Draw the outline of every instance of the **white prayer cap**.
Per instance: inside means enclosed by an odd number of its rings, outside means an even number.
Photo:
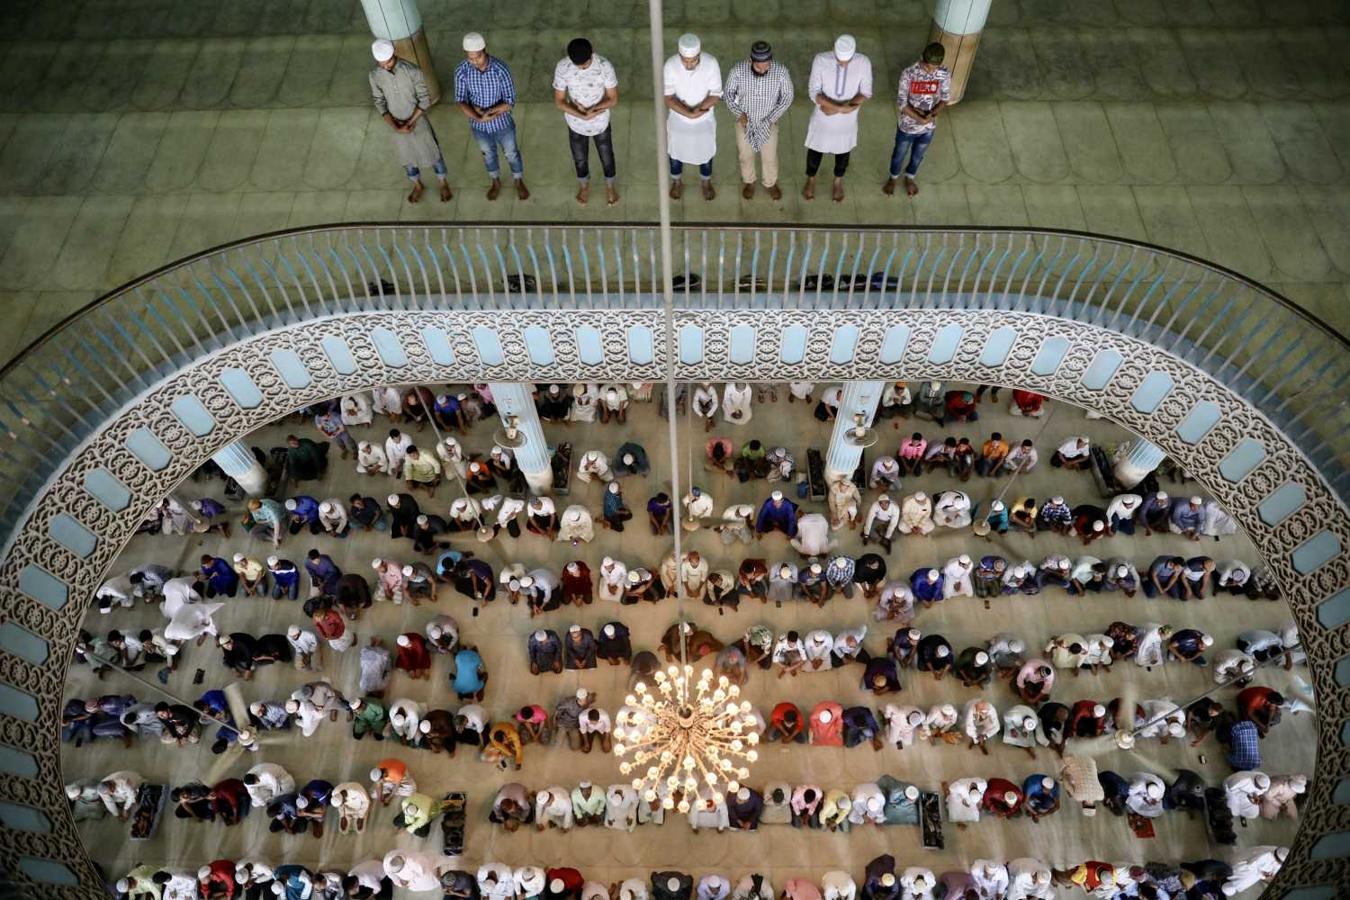
[[[958,558],[958,560],[962,565],[967,567],[972,565],[972,561],[971,557],[967,554],[961,554]]]
[[[279,557],[275,556],[269,556],[267,559],[267,563],[269,567],[275,567],[280,561]]]
[[[907,632],[907,636],[911,641],[915,641],[919,640],[921,633],[918,629],[910,628]]]
[[[1117,566],[1116,571],[1116,577],[1121,578],[1128,576],[1128,565],[1122,564]]]
[[[1168,732],[1171,737],[1181,738],[1185,733],[1185,725],[1174,721],[1168,724]]]
[[[1100,703],[1093,706],[1093,717],[1101,717],[1106,715],[1106,707]]]
[[[1053,779],[1047,776],[1041,779],[1041,785],[1044,790],[1051,790],[1055,788],[1055,783]]]
[[[520,578],[518,582],[519,586],[523,588],[531,588],[536,581],[529,575],[525,575]]]
[[[414,571],[413,567],[410,565],[404,565],[401,570],[403,577],[410,577],[413,575]]]
[[[895,877],[893,873],[887,872],[882,875],[880,879],[881,884],[887,887],[892,887],[895,883]]]
[[[606,556],[602,558],[601,566],[611,566],[614,561],[612,557]]]
[[[417,525],[424,527],[429,524],[429,517],[425,515],[418,515],[415,521]]]
[[[883,806],[883,802],[880,796],[873,795],[866,800],[866,807],[872,811],[879,811]]]
[[[812,563],[810,566],[810,571],[814,574],[821,574],[822,568],[819,563]]]
[[[831,710],[827,709],[821,712],[819,716],[820,721],[824,723],[828,723],[832,721],[833,716]]]
[[[284,505],[285,509],[289,511],[294,511],[298,507],[296,502],[294,498],[289,498],[285,500]]]
[[[837,59],[843,62],[849,61],[856,54],[856,40],[852,35],[846,34],[842,34],[836,40],[834,46],[834,53]]]
[[[391,41],[384,39],[380,39],[373,42],[371,46],[371,51],[374,58],[377,62],[385,62],[392,58],[395,54],[395,46]]]
[[[1053,504],[1060,505],[1064,504],[1064,500],[1063,496],[1054,496],[1049,500]]]
[[[380,558],[373,559],[371,564],[373,569],[379,569],[383,564],[383,560]]]
[[[1145,790],[1147,795],[1151,798],[1156,799],[1161,798],[1163,791],[1163,787],[1160,782],[1153,781],[1147,783]]]
[[[919,491],[914,494],[912,498],[917,501],[920,502],[926,501],[927,497],[926,493],[922,491]]]
[[[917,800],[919,796],[919,790],[914,785],[910,785],[905,788],[904,793],[905,797],[912,801],[913,800]],[[944,710],[949,708],[944,706]]]
[[[406,648],[410,646],[411,642],[407,634],[400,634],[396,640],[397,645],[400,647]]]
[[[736,796],[739,801],[743,802],[749,800],[750,794],[748,787],[741,787],[737,792]]]
[[[390,494],[387,498],[387,503],[391,506],[395,506],[395,507],[399,505],[399,497],[395,494]]]
[[[574,510],[568,514],[569,521],[576,522],[581,520],[583,515],[581,510]]]
[[[630,453],[625,453],[622,458],[622,462],[626,465],[632,465],[635,461],[635,457]]]
[[[576,634],[581,633],[581,626],[578,624],[572,624],[569,628],[569,633]]]
[[[640,574],[635,570],[629,572],[627,577],[629,582],[636,584],[640,580]]]
[[[370,769],[370,781],[378,781],[384,777],[384,770],[379,768]]]
[[[299,711],[299,701],[292,699],[285,701],[284,707],[287,712],[293,714]]]
[[[431,729],[431,724],[428,720],[419,721],[418,729],[421,734],[429,734]]]
[[[293,638],[297,638],[301,632],[299,626],[295,625],[288,626],[287,633],[288,637]]]
[[[1100,520],[1095,520],[1092,524],[1092,530],[1095,532],[1099,532],[1104,530],[1105,526],[1104,522]]]
[[[1012,805],[1017,801],[1017,794],[1012,791],[1004,792],[1003,798],[1007,804]]]
[[[680,887],[680,881],[678,877],[673,876],[667,880],[667,889],[673,892],[678,891]],[[681,41],[683,44],[683,37]]]
[[[331,513],[333,509],[333,504],[328,501],[324,501],[320,503],[320,511],[324,513]]]
[[[259,716],[266,710],[264,701],[254,701],[249,707],[250,711]]]
[[[697,35],[691,33],[687,33],[680,36],[678,40],[678,51],[680,56],[691,59],[698,56],[701,51],[701,42]],[[676,886],[672,886],[673,891]]]
[[[1005,504],[1000,500],[994,500],[991,504],[991,509],[996,512],[1004,510]]]
[[[561,878],[554,878],[549,883],[549,890],[556,894],[561,893],[564,888],[564,883]]]
[[[80,793],[80,787],[76,784],[73,784],[65,786],[65,792],[68,798],[72,800],[76,799]],[[125,889],[119,889],[121,890],[125,893]]]
[[[1206,647],[1209,647],[1213,645],[1214,641],[1213,636],[1206,634],[1201,637],[1201,644]]]
[[[1163,491],[1158,491],[1156,495],[1157,499],[1166,501],[1168,499],[1168,495]]]
[[[371,445],[369,441],[362,441],[358,443],[358,448],[362,450],[368,451],[371,449]]]
[[[936,651],[936,656],[939,658],[943,658],[947,657],[951,653],[947,646],[943,645],[939,645]]]
[[[984,666],[990,661],[987,653],[983,651],[980,651],[975,654],[974,661],[977,666]]]
[[[600,453],[596,450],[588,450],[585,455],[587,460],[592,461],[596,460]]]
[[[1018,637],[1009,642],[1008,647],[1009,650],[1014,653],[1023,653],[1026,649],[1026,643]]]
[[[776,490],[771,493],[771,499],[775,501],[779,501],[783,500],[783,494],[780,490]]]
[[[592,782],[584,780],[578,783],[578,787],[583,790],[592,787]]]
[[[616,481],[611,481],[607,486],[607,490],[612,493],[619,493],[620,489],[620,484]]]
[[[198,880],[204,880],[210,877],[211,873],[211,870],[209,866],[202,866],[197,871]]]
[[[1190,503],[1194,505],[1201,505],[1203,502],[1202,498],[1198,496],[1192,496],[1190,499]]]
[[[938,570],[934,568],[930,568],[927,572],[927,578],[930,582],[938,580],[940,574]]]
[[[233,556],[233,560],[236,564],[244,561],[246,557],[243,553],[235,553]]]
[[[602,631],[606,637],[613,637],[615,633],[615,629],[612,624],[608,624],[603,627]]]
[[[576,697],[578,701],[584,701],[588,699],[589,695],[586,689],[582,688],[576,691]]]
[[[296,806],[300,809],[304,809],[308,807],[309,803],[308,798],[301,796],[296,798]]]
[[[1036,728],[1037,720],[1034,716],[1028,716],[1023,719],[1022,726],[1025,731],[1032,731]],[[1050,780],[1048,778],[1043,780],[1043,782]],[[1048,784],[1045,788],[1049,789]]]
[[[485,38],[479,33],[475,32],[471,32],[464,35],[462,42],[462,47],[464,51],[469,52],[483,51],[486,46]]]
[[[231,643],[231,639],[229,635],[220,635],[218,638],[218,645],[221,647],[227,647]]]

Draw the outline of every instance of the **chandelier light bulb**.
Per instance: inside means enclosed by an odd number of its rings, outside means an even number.
[[[690,806],[687,801],[682,799],[677,806],[678,810],[681,814],[686,814],[689,812]]]
[[[643,794],[643,799],[649,803],[657,800],[658,796],[655,790],[648,788]],[[640,786],[640,782],[635,782],[634,787],[637,788]]]
[[[672,809],[675,805],[673,799],[669,797],[665,797],[662,801],[662,805],[663,809],[668,810]]]

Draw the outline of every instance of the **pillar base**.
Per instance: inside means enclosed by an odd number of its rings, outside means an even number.
[[[929,42],[941,43],[946,50],[945,63],[951,73],[951,82],[949,106],[957,103],[962,99],[967,81],[973,65],[980,39],[980,34],[959,34],[948,32],[933,21],[930,29]]]
[[[522,474],[532,495],[539,496],[550,493],[553,486],[553,474],[551,468],[541,471],[531,472],[522,470]]]
[[[1113,464],[1113,474],[1119,486],[1126,489],[1134,488],[1156,469],[1156,464],[1152,466],[1143,466],[1131,460],[1127,457],[1122,457]]]
[[[216,452],[212,458],[221,468],[223,472],[231,478],[251,497],[260,497],[264,495],[267,483],[267,472],[257,461],[249,447],[241,441],[235,441]]]
[[[1166,457],[1165,451],[1143,438],[1135,438],[1113,463],[1112,472],[1118,484],[1125,489],[1132,489],[1140,483],[1160,465]]]
[[[405,38],[393,40],[396,56],[416,64],[421,68],[433,104],[439,102],[442,92],[432,59],[424,29],[418,29],[414,34]]]

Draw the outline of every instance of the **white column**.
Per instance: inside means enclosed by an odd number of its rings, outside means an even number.
[[[870,427],[874,419],[886,381],[858,381],[844,383],[843,395],[836,418],[826,458],[825,473],[827,484],[833,482],[838,476],[851,477],[858,466],[863,449],[847,439],[848,432],[857,427],[857,415],[862,414],[864,427]]]
[[[952,74],[951,103],[959,102],[962,97],[978,47],[982,30],[986,23],[992,0],[937,0],[934,9],[929,41],[942,43],[947,53],[943,64]]]
[[[550,453],[531,393],[531,385],[523,383],[491,383],[489,387],[498,412],[504,423],[508,423],[509,417],[515,416],[516,424],[526,442],[512,451],[530,490],[535,496],[547,493],[552,489],[553,481]]]
[[[1133,488],[1158,467],[1166,456],[1165,451],[1145,439],[1136,437],[1129,444],[1126,451],[1113,465],[1113,473],[1118,483],[1125,489]]]
[[[417,0],[360,0],[371,32],[374,38],[389,40],[394,43],[397,56],[416,64],[422,69],[433,103],[439,100],[442,91],[434,68],[418,6]]]
[[[248,445],[241,441],[235,441],[216,452],[212,458],[228,476],[234,479],[247,494],[256,497],[263,495],[267,482],[266,472],[257,461]]]

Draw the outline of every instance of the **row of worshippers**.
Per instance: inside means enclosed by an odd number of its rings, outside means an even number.
[[[902,866],[888,853],[867,862],[859,881],[842,869],[825,872],[819,880],[798,876],[786,879],[779,891],[767,873],[750,871],[734,882],[717,872],[699,877],[669,869],[610,883],[590,880],[574,867],[513,866],[488,860],[475,870],[459,869],[460,860],[425,851],[398,848],[347,870],[311,870],[294,863],[273,866],[255,857],[216,860],[194,871],[140,864],[110,887],[119,900],[221,900],[269,894],[289,900],[385,900],[395,886],[414,893],[437,894],[448,900],[1053,900],[1058,891],[1079,890],[1100,900],[1213,900],[1233,896],[1273,880],[1288,857],[1289,848],[1261,844],[1233,854],[1231,862],[1211,859],[1173,863],[1150,862],[1139,864],[1087,860],[1056,868],[1037,858],[975,859],[968,867],[937,873],[923,865]]]

